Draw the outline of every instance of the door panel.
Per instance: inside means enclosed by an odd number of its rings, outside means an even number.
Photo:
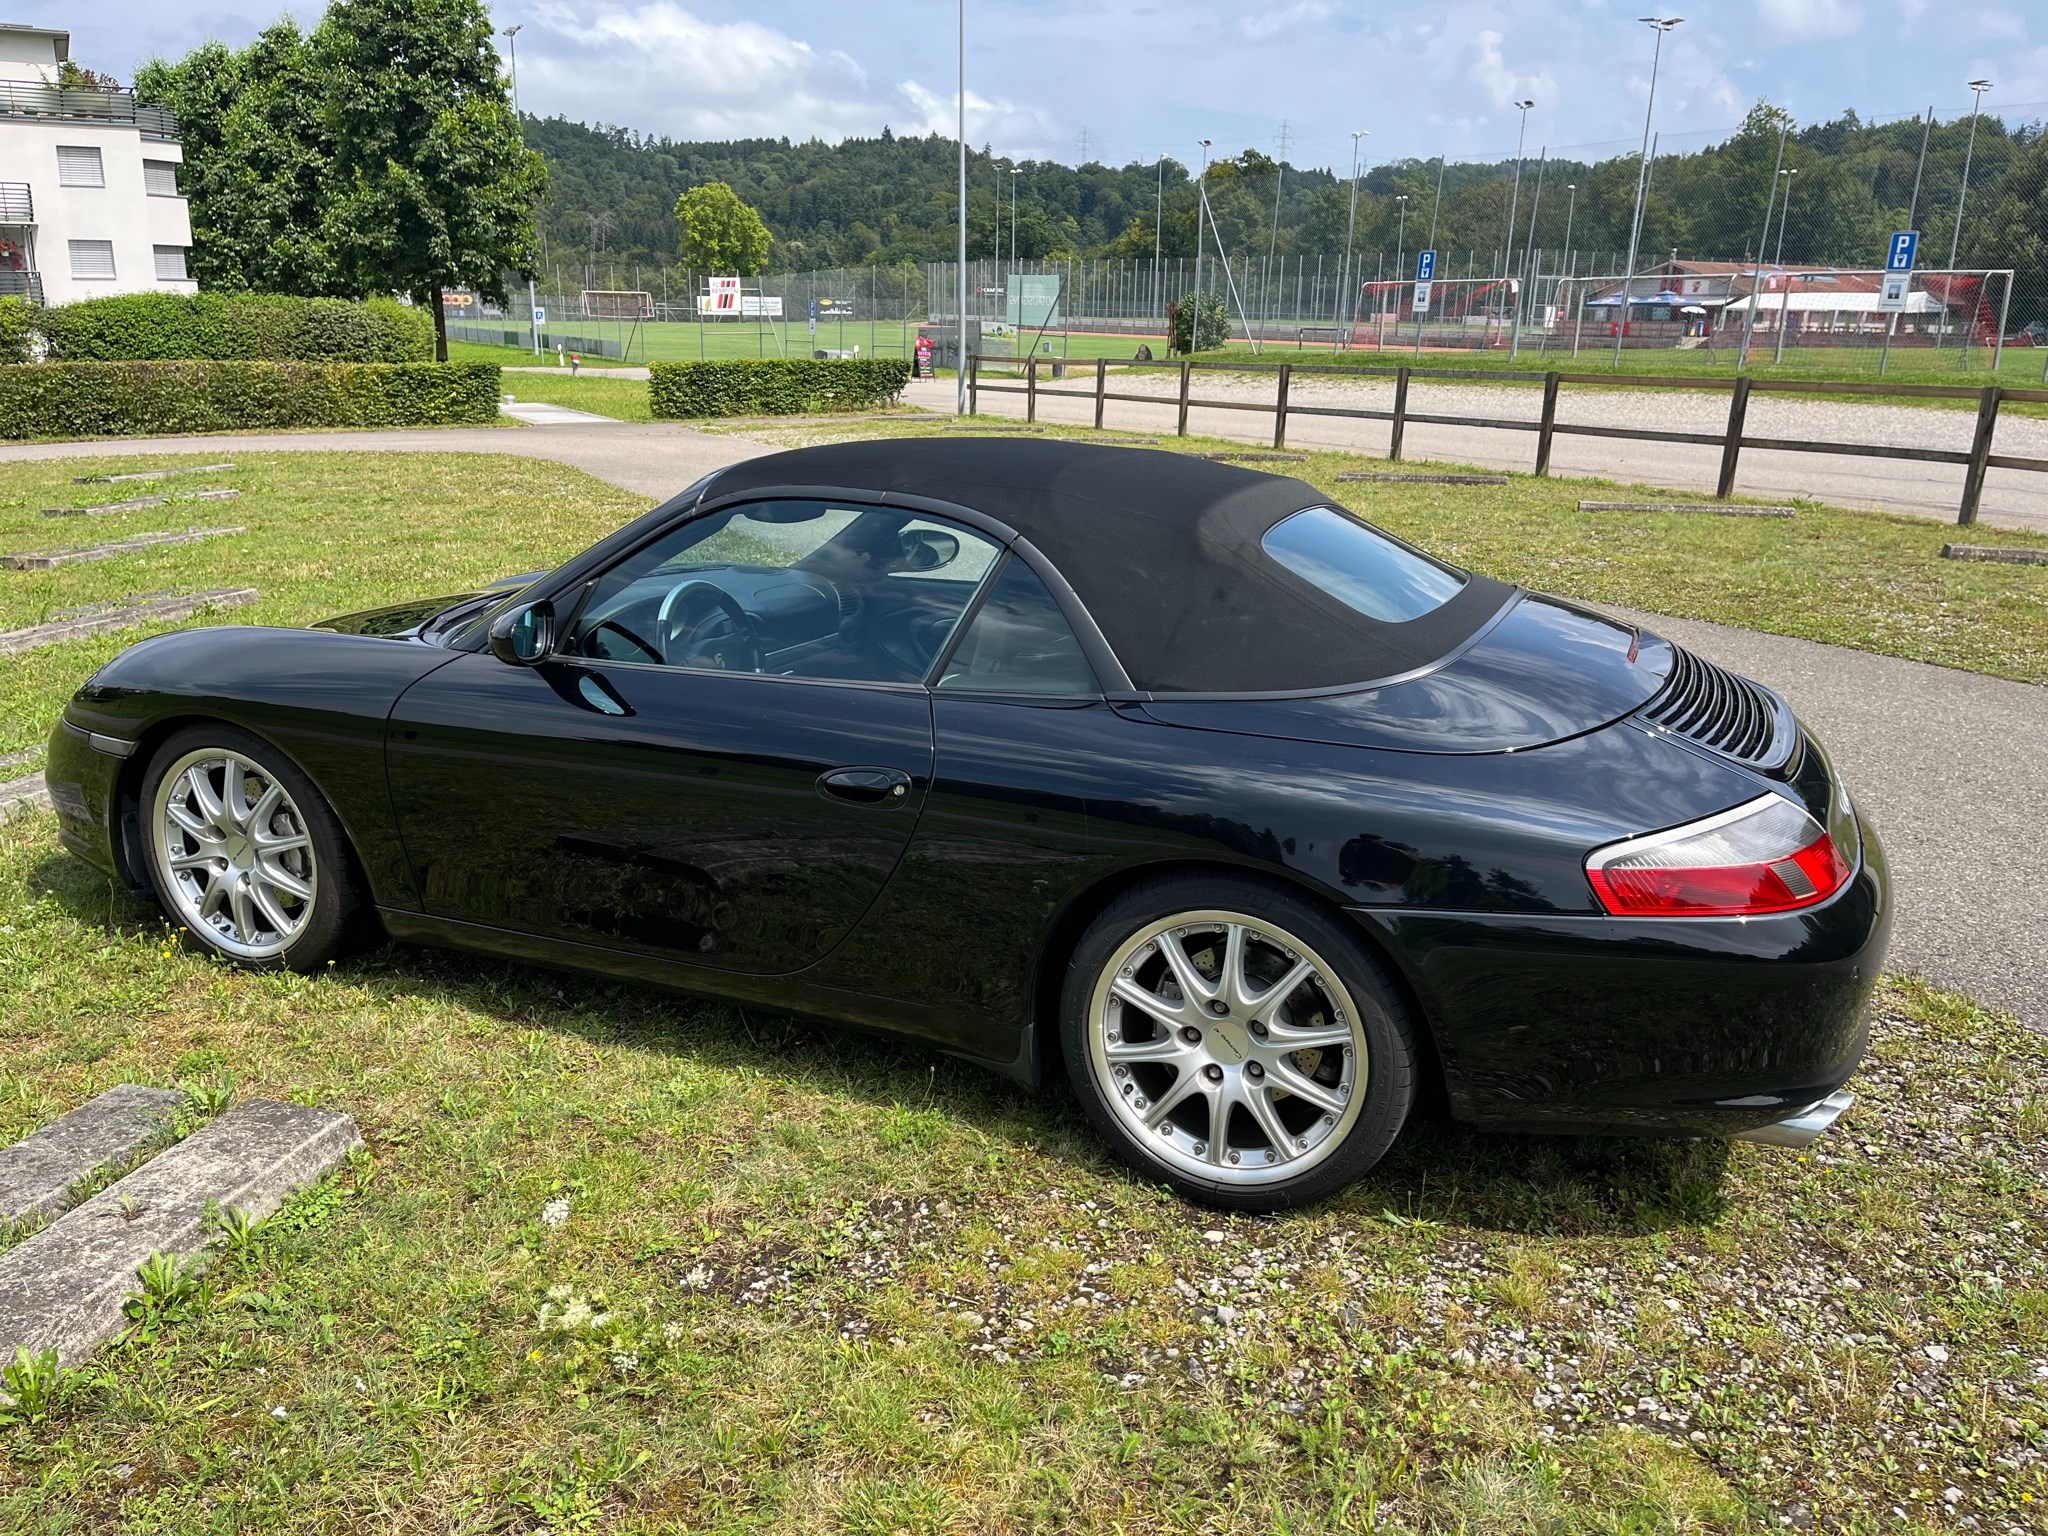
[[[931,703],[925,691],[606,663],[557,661],[523,669],[482,654],[460,658],[405,694],[391,716],[388,759],[397,821],[430,914],[570,938],[764,975],[799,970],[822,958],[850,932],[886,885],[915,827],[932,771]],[[828,793],[820,777],[846,768],[873,770],[883,794]]]

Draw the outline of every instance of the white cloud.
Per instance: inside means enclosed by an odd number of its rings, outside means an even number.
[[[1281,33],[1329,18],[1337,10],[1333,0],[1294,0],[1291,4],[1243,17],[1238,24],[1238,29],[1248,40],[1261,41]]]
[[[1777,36],[1788,39],[1821,39],[1846,37],[1861,29],[1863,18],[1861,5],[1855,0],[1758,0],[1757,8],[1764,25]]]
[[[1467,71],[1468,77],[1478,84],[1498,107],[1508,107],[1517,100],[1533,99],[1540,106],[1553,106],[1558,98],[1555,79],[1547,71],[1521,75],[1507,65],[1502,47],[1503,37],[1499,31],[1484,30],[1474,40],[1474,57]]]

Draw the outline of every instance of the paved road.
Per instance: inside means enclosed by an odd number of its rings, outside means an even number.
[[[1955,518],[1963,472],[1961,467],[1842,455],[1745,450],[1740,460],[1737,490],[1748,495],[1809,497],[1836,505],[1879,508],[1949,521]],[[1745,430],[1749,435],[1819,441],[1969,450],[1976,420],[1971,412],[1758,395],[1750,401]],[[1560,435],[1553,440],[1552,467],[1556,474],[1593,476],[1711,493],[1719,474],[1720,448]],[[1705,392],[1565,389],[1560,400],[1559,421],[1588,426],[1629,426],[1717,434],[1725,430],[1729,397]],[[1533,467],[1534,432],[1409,423],[1403,456],[1526,471]],[[1409,411],[1534,423],[1541,406],[1535,388],[1428,381],[1411,383]],[[2048,474],[1991,470],[1979,516],[1986,525],[2048,530]],[[1160,395],[1161,404],[1109,402],[1105,427],[1172,432],[1178,415],[1172,375],[1130,374],[1111,385],[1112,392]],[[1388,451],[1389,423],[1291,415],[1288,446],[1337,448],[1382,455]],[[1290,405],[1392,410],[1394,385],[1389,381],[1297,378],[1290,389]],[[1044,421],[1089,424],[1093,421],[1092,372],[1053,383],[1042,369],[1038,413]],[[1271,443],[1271,413],[1194,407],[1189,430],[1204,435]],[[1270,405],[1276,389],[1271,375],[1196,375],[1195,397]],[[2007,416],[1999,424],[1995,447],[1999,453],[2048,458],[2048,420]],[[952,380],[913,380],[905,400],[940,412],[954,409],[955,386]],[[983,392],[978,403],[986,414],[1023,416],[1023,395]]]
[[[1900,902],[1890,964],[1965,991],[2048,1029],[2048,956],[2040,910],[2048,884],[2048,689],[1788,638],[1655,615],[1632,615],[1638,622],[1781,690],[1824,740],[1885,838]],[[714,467],[771,450],[752,442],[664,425],[619,425],[516,430],[486,428],[143,440],[0,447],[0,461],[189,451],[209,455],[263,451],[438,451],[507,452],[561,461],[657,501]]]

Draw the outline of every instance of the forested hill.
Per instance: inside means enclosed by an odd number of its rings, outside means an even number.
[[[552,168],[551,198],[544,217],[550,263],[568,274],[592,263],[599,286],[650,284],[677,260],[676,197],[695,184],[723,180],[761,213],[775,240],[771,265],[780,270],[951,258],[957,154],[950,138],[883,135],[831,144],[770,139],[682,143],[617,128],[527,117],[524,131]],[[1865,124],[1852,115],[1792,131],[1785,165],[1798,170],[1789,212],[1773,226],[1770,254],[1788,261],[1875,265],[1890,231],[1903,227],[1922,144],[1919,122]],[[969,255],[1008,253],[1010,168],[1016,164],[1018,256],[1151,256],[1160,168],[1006,161],[974,149],[969,162]],[[1708,149],[1656,158],[1641,243],[1646,253],[1745,260],[1760,236],[1785,114],[1761,103],[1735,134]],[[2022,269],[2023,281],[2048,284],[2048,145],[2038,124],[2013,129],[1987,116],[1978,125],[1961,262]],[[1550,161],[1532,235],[1537,246],[1574,248],[1605,253],[1626,247],[1638,172],[1633,154],[1597,163]],[[1371,167],[1359,185],[1355,240],[1361,252],[1417,250],[1436,202],[1437,164],[1408,161]],[[1477,251],[1482,268],[1506,232],[1515,165],[1451,163],[1444,178],[1436,244],[1447,252]],[[1347,180],[1324,169],[1283,168],[1277,251],[1314,259],[1343,249],[1352,193]],[[1263,256],[1271,233],[1278,165],[1253,149],[1211,165],[1210,205],[1231,254]],[[1924,231],[1949,231],[1965,152],[1965,122],[1937,124],[1928,149],[1917,222]],[[1162,250],[1169,256],[1193,254],[1195,197],[1187,165],[1164,163]],[[1515,245],[1530,241],[1536,167],[1532,156],[1520,188]],[[1921,264],[1936,247],[1945,261],[1947,241],[1930,234]]]

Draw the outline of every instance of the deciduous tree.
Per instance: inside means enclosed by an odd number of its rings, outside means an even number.
[[[674,212],[681,226],[681,249],[685,265],[700,272],[745,276],[757,273],[767,265],[772,245],[771,234],[757,211],[741,200],[727,182],[713,181],[691,188],[678,198]]]

